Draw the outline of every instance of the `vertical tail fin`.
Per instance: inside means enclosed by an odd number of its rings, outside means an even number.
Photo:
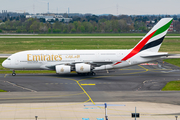
[[[138,53],[142,51],[154,52],[158,52],[161,45],[171,23],[173,19],[171,18],[164,18],[162,19],[152,28],[138,44],[122,59],[121,60],[121,61],[125,61],[132,57]],[[122,62],[118,62],[113,65],[116,65]]]
[[[171,18],[165,18],[161,19],[145,36],[132,50],[128,55],[124,57],[121,61],[125,61],[130,58],[137,54],[138,53],[142,51],[154,52],[158,52],[162,42],[163,42],[163,40],[173,19]],[[115,65],[118,64],[117,62]]]
[[[173,19],[171,18],[165,18],[161,19],[146,35],[145,36],[145,37],[132,49],[137,51],[139,52],[147,50],[146,51],[154,52],[158,52],[162,42],[163,42],[165,36],[167,32],[169,27],[170,27],[170,23],[171,24]]]

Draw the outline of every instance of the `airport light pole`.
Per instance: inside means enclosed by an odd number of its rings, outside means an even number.
[[[105,120],[108,120],[107,111],[107,105],[108,104],[104,103],[105,109]]]
[[[86,106],[98,106],[96,107],[100,106],[104,106],[105,108],[105,120],[108,120],[107,110],[107,106],[124,106],[126,105],[115,104],[111,104],[103,103],[105,104],[101,104],[91,105],[83,105]]]
[[[135,113],[132,113],[132,118],[136,118],[134,119],[137,120],[135,119],[140,117],[140,113],[136,113],[136,106],[135,109]]]
[[[135,108],[135,120],[136,120],[136,106]]]

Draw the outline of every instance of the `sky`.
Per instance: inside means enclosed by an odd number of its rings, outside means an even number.
[[[48,11],[48,7],[47,3],[49,2],[49,12],[52,13],[64,13],[68,12],[68,7],[71,14],[72,13],[79,13],[84,14],[89,13],[98,15],[101,14],[108,14],[119,15],[123,14],[130,15],[143,15],[152,14],[156,15],[163,14],[180,14],[180,0],[0,0],[0,12],[2,12],[2,10],[6,10],[9,12],[18,12],[23,13],[24,11],[27,12],[34,14],[35,13],[47,13]]]

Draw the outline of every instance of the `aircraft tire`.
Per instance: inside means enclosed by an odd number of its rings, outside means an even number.
[[[85,74],[82,73],[78,73],[78,75],[80,75],[81,76]]]
[[[97,74],[94,72],[90,73],[94,76]]]
[[[12,76],[16,76],[16,73],[12,73]]]

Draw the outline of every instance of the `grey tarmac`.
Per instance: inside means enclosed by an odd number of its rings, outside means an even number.
[[[180,80],[180,68],[167,63],[163,63],[162,61],[156,61],[148,65],[144,65],[144,64],[121,69],[97,72],[97,76],[78,76],[76,73],[64,75],[50,74],[17,74],[17,76],[12,76],[9,74],[3,75],[5,74],[0,74],[0,83],[1,89],[8,91],[7,93],[0,93],[0,103],[33,103],[46,102],[50,103],[59,102],[83,102],[89,99],[95,102],[108,102],[131,101],[139,101],[160,103],[164,103],[180,105],[180,92],[176,91],[170,91],[166,92],[160,90],[165,86],[167,82],[172,81]]]

